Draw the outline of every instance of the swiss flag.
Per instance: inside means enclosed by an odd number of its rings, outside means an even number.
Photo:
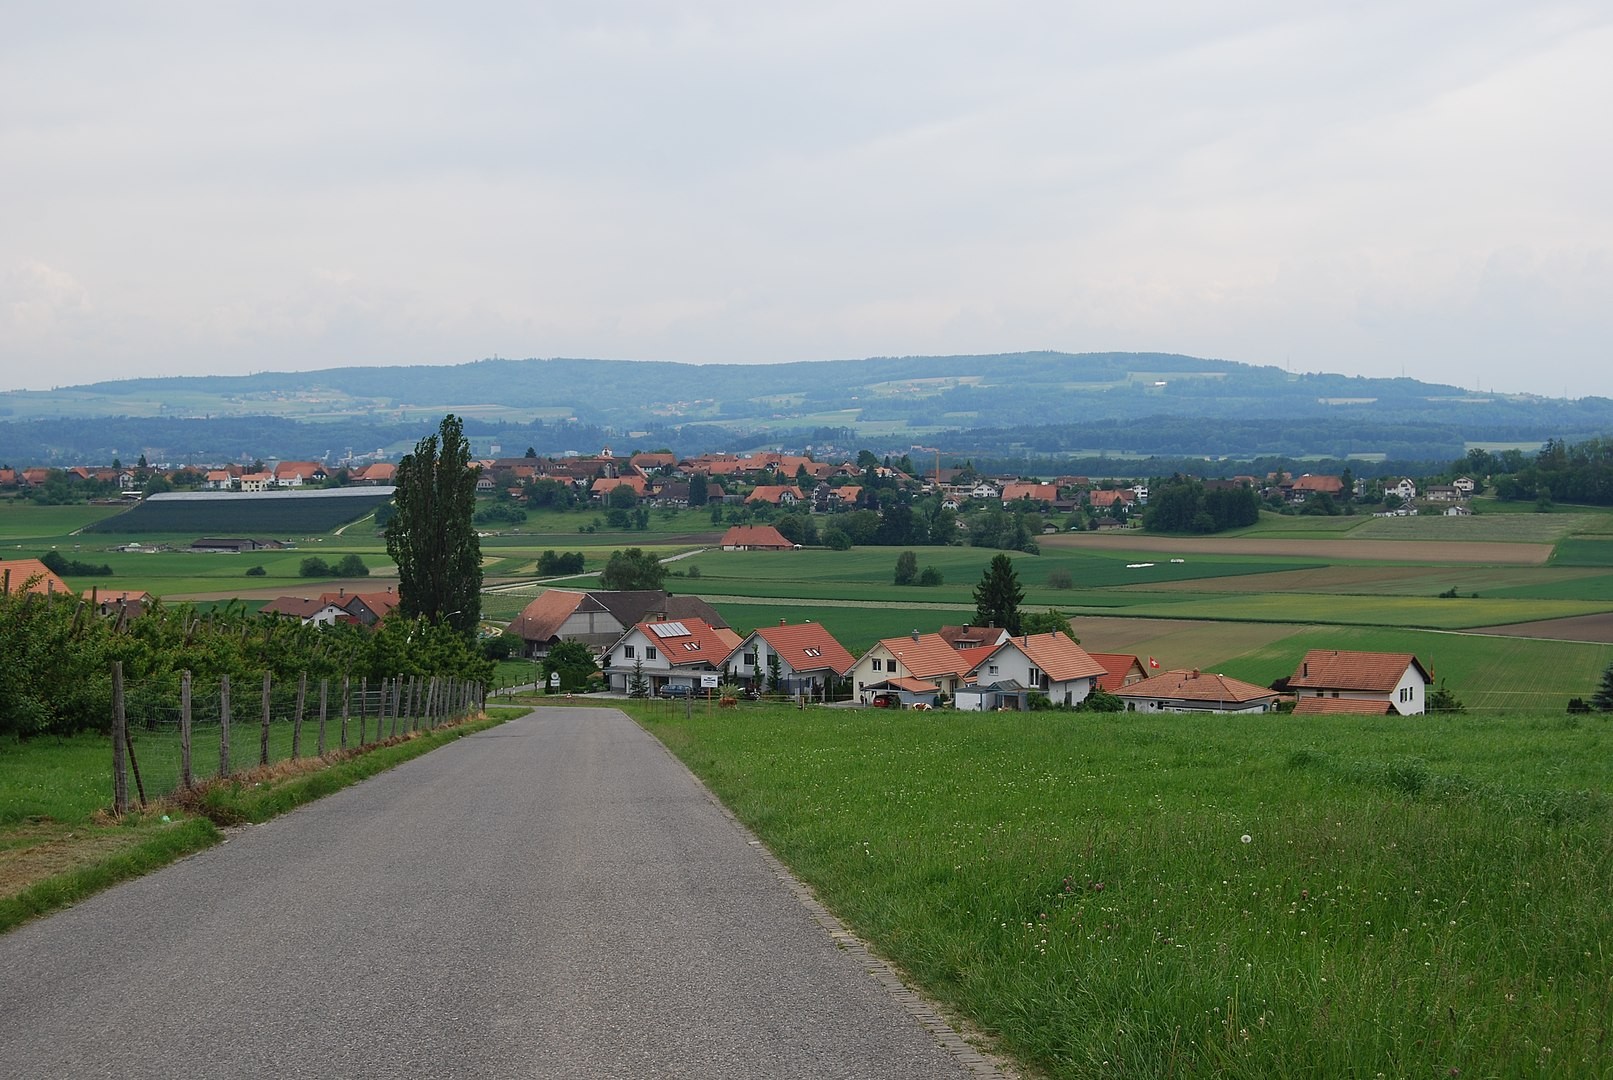
[[[1159,663],[1154,657],[1149,657],[1148,662],[1150,668],[1156,669],[1160,667]]]

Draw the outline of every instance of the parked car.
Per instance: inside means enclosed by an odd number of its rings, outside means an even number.
[[[878,693],[871,699],[871,706],[878,708],[900,709],[902,705],[900,695],[888,693]]]
[[[669,684],[661,688],[659,692],[661,697],[680,699],[692,697],[692,688],[686,684]]]

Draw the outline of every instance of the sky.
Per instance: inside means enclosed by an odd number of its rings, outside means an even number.
[[[1613,2],[1312,2],[970,3],[947,1],[429,2],[0,2],[0,389],[43,389],[117,378],[554,356],[739,363],[1032,350],[1172,352],[1303,370],[1415,378],[1489,391],[1613,395]]]

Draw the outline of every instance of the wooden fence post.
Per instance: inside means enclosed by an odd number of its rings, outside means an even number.
[[[114,812],[119,815],[126,813],[129,807],[125,754],[126,746],[126,721],[122,661],[114,661],[112,667],[112,704],[113,708],[112,723],[114,801]]]
[[[349,689],[350,689],[349,677],[345,672],[342,681],[340,723],[340,748],[345,751],[348,745],[348,722],[350,711]]]
[[[389,738],[395,738],[398,733],[398,724],[403,684],[402,676],[398,674],[393,681],[392,707],[390,715]]]
[[[367,684],[367,676],[362,676],[360,681],[359,698],[359,720],[360,726],[358,744],[360,748],[364,747],[366,734]]]
[[[302,726],[304,717],[307,684],[306,683],[306,671],[299,673],[298,689],[294,713],[291,757],[294,761],[299,758]]]
[[[260,766],[267,766],[270,761],[269,750],[271,719],[271,705],[272,673],[266,670],[264,674],[262,694],[262,709],[260,735]]]
[[[194,788],[192,757],[192,673],[187,669],[182,672],[181,685],[180,737],[181,759],[181,784],[186,791]]]
[[[318,755],[324,758],[326,750],[326,733],[328,678],[322,678],[320,684],[319,724],[318,729]]]
[[[219,776],[227,778],[230,774],[230,735],[231,717],[230,684],[229,675],[221,675],[220,688],[220,704],[221,710]]]

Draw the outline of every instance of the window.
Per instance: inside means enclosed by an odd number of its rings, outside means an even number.
[[[822,655],[819,649],[811,647],[808,647],[803,650],[805,656],[810,657],[819,657]]]
[[[658,657],[658,653],[656,647],[646,647],[646,659],[651,660],[656,660]]]
[[[630,660],[635,658],[635,646],[631,645],[624,645],[623,657]]]
[[[758,665],[758,655],[755,651],[743,654],[742,665],[747,666],[754,667]]]
[[[874,658],[872,661],[872,670],[877,672],[882,670],[882,661],[878,658]]]
[[[988,664],[988,674],[992,675],[996,675],[1000,672],[997,664]]]
[[[1032,686],[1040,686],[1044,685],[1042,673],[1035,666],[1028,668],[1028,678]]]

